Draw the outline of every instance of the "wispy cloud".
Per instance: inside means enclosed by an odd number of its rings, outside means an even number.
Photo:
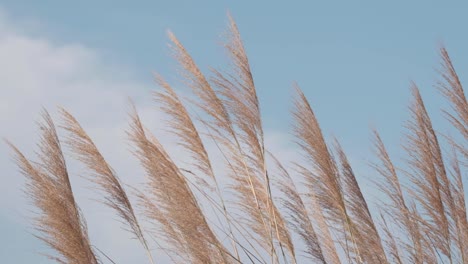
[[[128,97],[134,99],[144,118],[149,120],[148,124],[157,124],[158,117],[156,111],[151,111],[149,90],[154,88],[149,84],[138,81],[132,75],[131,70],[121,65],[108,64],[95,50],[78,43],[66,44],[57,44],[53,40],[37,37],[37,31],[33,36],[4,13],[0,12],[0,98],[0,136],[10,140],[32,157],[37,131],[35,121],[39,119],[39,112],[43,106],[55,113],[58,105],[63,106],[75,115],[96,142],[107,159],[124,178],[124,182],[134,184],[142,181],[137,164],[129,152],[124,131],[127,126]],[[30,244],[36,239],[26,233],[31,230],[25,220],[30,211],[29,204],[22,193],[24,181],[11,160],[9,150],[5,145],[0,148],[0,166],[2,170],[0,189],[0,222],[10,227],[7,235],[0,238],[0,248],[8,244],[7,263],[9,258],[16,263],[40,262],[41,257],[35,253],[43,248],[31,248]],[[137,261],[140,255],[144,259],[144,253],[139,251],[138,243],[130,239],[128,234],[121,230],[121,224],[103,207],[90,199],[93,197],[87,189],[90,184],[78,176],[84,171],[71,161],[70,166],[75,169],[71,175],[78,201],[87,217],[92,241],[104,251],[112,250],[112,256],[121,263]]]

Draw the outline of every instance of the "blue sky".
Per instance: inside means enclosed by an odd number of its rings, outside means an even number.
[[[224,67],[226,61],[220,43],[227,21],[226,14],[228,9],[238,23],[249,56],[261,103],[266,130],[273,138],[290,139],[291,82],[297,81],[309,99],[326,134],[338,136],[359,173],[372,177],[366,166],[370,151],[370,126],[376,126],[394,154],[398,154],[403,123],[408,117],[407,106],[410,100],[409,85],[411,79],[418,84],[439,130],[443,132],[447,129],[439,110],[445,104],[433,86],[437,78],[435,71],[438,65],[437,46],[443,42],[447,47],[463,82],[463,73],[468,72],[468,37],[466,33],[468,5],[465,1],[278,1],[137,1],[38,1],[3,0],[0,4],[0,53],[11,57],[0,62],[0,86],[6,107],[0,107],[0,136],[10,138],[26,149],[33,145],[34,121],[41,106],[53,107],[57,104],[64,105],[83,118],[104,147],[112,145],[112,139],[120,139],[119,131],[125,129],[125,112],[126,96],[131,96],[144,110],[150,120],[153,109],[148,93],[153,88],[151,71],[157,71],[171,80],[175,79],[175,64],[168,54],[166,31],[170,28],[174,32],[205,71],[210,67]],[[5,167],[8,175],[2,175],[2,182],[12,181],[0,198],[0,227],[7,230],[7,236],[0,236],[0,255],[7,255],[8,263],[32,263],[36,256],[25,252],[40,248],[39,244],[25,233],[28,224],[22,219],[21,205],[24,200],[16,190],[23,185],[4,150],[0,154],[0,165]],[[124,149],[115,154],[110,146],[108,151],[117,162],[125,158]],[[293,142],[280,141],[274,149],[290,149]],[[116,133],[110,140],[106,129]]]
[[[361,146],[366,140],[369,123],[394,131],[405,118],[405,105],[409,99],[408,84],[411,79],[419,83],[427,100],[431,100],[435,94],[431,86],[435,78],[433,69],[438,63],[437,46],[443,41],[449,49],[460,72],[467,66],[458,61],[464,57],[464,48],[468,41],[464,33],[467,5],[460,1],[391,1],[383,3],[372,1],[348,1],[320,3],[312,1],[296,1],[290,4],[279,2],[264,4],[260,3],[219,1],[141,1],[133,5],[125,1],[80,1],[72,4],[64,1],[11,1],[5,0],[2,6],[14,20],[40,22],[39,31],[32,30],[31,34],[46,37],[57,43],[79,43],[97,50],[105,61],[129,65],[143,82],[151,82],[151,71],[155,70],[169,76],[173,75],[174,65],[168,55],[166,30],[171,28],[204,68],[222,66],[225,58],[218,44],[226,22],[226,10],[230,11],[237,20],[250,57],[265,115],[265,126],[282,130],[288,118],[290,88],[292,81],[298,81],[312,102],[325,129],[333,131],[339,136],[344,133],[359,138],[355,146]],[[346,130],[354,123],[352,131]],[[435,102],[441,101],[436,97]]]

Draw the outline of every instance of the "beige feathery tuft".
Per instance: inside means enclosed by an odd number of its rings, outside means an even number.
[[[54,250],[59,256],[47,255],[52,259],[60,263],[79,264],[96,264],[100,262],[93,251],[87,232],[86,224],[75,201],[73,194],[65,161],[54,124],[48,112],[44,110],[42,116],[44,121],[40,123],[40,128],[42,132],[39,146],[40,150],[38,154],[39,163],[31,162],[14,146],[10,142],[9,144],[16,154],[16,161],[22,172],[28,179],[27,192],[33,201],[34,205],[40,210],[39,215],[35,219],[35,229],[39,232],[38,237]]]
[[[295,85],[296,95],[294,102],[295,110],[292,112],[296,122],[294,129],[297,141],[311,167],[311,173],[306,180],[311,193],[311,197],[315,197],[328,223],[341,233],[343,241],[340,243],[347,256],[349,261],[353,260],[358,262],[362,262],[362,257],[357,244],[357,234],[351,219],[347,211],[343,188],[340,182],[340,176],[338,166],[325,141],[320,127],[313,111],[305,96],[297,85]]]
[[[450,202],[452,198],[450,187],[450,182],[447,176],[438,139],[434,130],[429,116],[427,112],[418,88],[414,84],[412,88],[414,101],[410,109],[413,119],[409,122],[408,127],[410,132],[407,136],[408,144],[404,147],[410,158],[408,164],[411,168],[409,175],[413,187],[411,190],[412,195],[421,207],[424,214],[425,220],[423,224],[431,231],[427,235],[436,249],[452,261],[451,243]]]
[[[374,153],[380,160],[380,164],[375,163],[371,165],[383,178],[374,182],[378,188],[390,200],[382,205],[387,209],[386,214],[402,233],[406,235],[408,241],[399,240],[400,244],[399,251],[408,252],[409,261],[416,263],[422,263],[427,260],[426,247],[428,243],[422,235],[420,230],[421,222],[417,219],[421,219],[418,212],[410,208],[411,200],[405,198],[404,190],[401,184],[395,167],[378,132],[374,130]],[[391,249],[394,253],[397,249]]]
[[[150,262],[154,263],[149,246],[138,221],[128,196],[115,172],[106,161],[97,148],[94,143],[77,121],[71,114],[64,109],[61,109],[62,116],[64,121],[64,127],[69,133],[67,144],[71,149],[79,160],[85,164],[89,170],[93,172],[91,181],[97,184],[108,195],[105,199],[104,204],[115,210],[119,217],[130,227],[130,231],[135,235],[143,246],[148,256]]]
[[[175,134],[180,140],[178,144],[182,146],[187,150],[191,157],[195,166],[203,175],[208,177],[210,179],[205,179],[198,174],[195,174],[199,183],[213,191],[216,189],[214,185],[216,180],[208,154],[197,130],[188,112],[173,89],[162,77],[156,74],[155,78],[158,85],[164,89],[163,91],[154,93],[155,100],[160,104],[160,109],[171,118],[168,122],[171,132]]]
[[[319,263],[326,263],[319,240],[312,223],[309,217],[309,213],[301,197],[297,188],[288,172],[277,158],[272,155],[271,156],[278,170],[278,184],[280,191],[284,194],[285,198],[282,198],[283,207],[285,207],[288,213],[290,227],[301,237],[307,248],[305,252],[312,261]]]
[[[248,181],[238,179],[237,183],[251,189],[251,194],[256,200],[257,210],[265,206],[267,214],[257,217],[257,224],[259,227],[261,222],[265,229],[265,236],[269,233],[270,241],[274,239],[278,240],[281,253],[284,255],[283,247],[286,247],[292,259],[295,260],[295,254],[283,217],[275,205],[271,191],[271,182],[266,162],[263,131],[260,111],[260,107],[249,62],[237,25],[232,17],[228,15],[229,19],[229,26],[227,34],[227,40],[224,45],[226,51],[231,60],[232,74],[222,74],[221,72],[214,70],[215,76],[213,79],[214,86],[218,87],[220,96],[229,113],[237,133],[235,140],[238,151],[234,156],[241,156],[240,160],[247,173]],[[272,246],[270,254],[275,255],[275,250]],[[236,188],[242,189],[244,187],[238,186]],[[245,195],[243,199],[249,199]]]
[[[381,241],[387,245],[387,250],[389,257],[393,262],[394,263],[403,264],[403,259],[400,252],[401,252],[398,246],[397,241],[402,241],[397,239],[390,229],[384,216],[381,213],[382,228],[384,235],[385,239],[381,239],[383,240]]]
[[[221,90],[215,91],[198,68],[193,60],[182,45],[171,32],[170,37],[174,45],[175,57],[179,62],[184,70],[182,75],[188,84],[201,101],[200,108],[214,119],[213,123],[205,122],[211,130],[215,132],[217,142],[226,148],[231,163],[230,167],[234,171],[230,174],[236,183],[234,187],[243,207],[250,217],[247,221],[254,232],[261,237],[260,241],[264,241],[262,246],[277,258],[277,254],[274,245],[274,239],[278,240],[281,249],[286,246],[291,256],[295,256],[289,245],[287,234],[279,230],[285,230],[282,217],[273,202],[270,190],[268,173],[266,169],[263,141],[263,132],[261,124],[259,105],[247,57],[234,21],[230,18],[229,38],[225,47],[233,62],[235,75],[230,75],[228,79],[215,70],[216,78],[212,82]]]
[[[463,184],[463,174],[457,154],[455,147],[450,158],[449,170],[453,180],[451,187],[453,195],[452,208],[451,210],[453,211],[452,216],[454,221],[453,226],[453,232],[452,232],[454,243],[458,248],[459,255],[458,260],[462,263],[466,263],[468,260],[468,222],[466,206],[465,194],[465,190]]]
[[[373,220],[366,201],[362,193],[356,178],[347,157],[338,141],[335,141],[335,147],[341,167],[341,180],[343,184],[343,192],[345,193],[346,205],[350,216],[353,220],[350,227],[354,229],[353,233],[358,237],[356,243],[365,263],[388,263],[385,253],[379,234]]]
[[[437,87],[450,102],[452,107],[456,114],[451,114],[447,111],[443,111],[445,112],[449,120],[465,139],[468,139],[468,103],[464,93],[464,90],[460,80],[448,53],[445,47],[440,47],[440,55],[442,60],[440,74],[442,78],[442,81],[438,82]],[[468,154],[466,147],[462,147],[462,152],[466,158]]]
[[[153,208],[155,205],[168,221],[161,223],[161,217],[151,219],[162,225],[171,225],[161,229],[165,231],[173,229],[178,236],[167,241],[176,241],[183,240],[183,244],[175,243],[169,244],[174,251],[188,252],[191,263],[228,263],[232,262],[232,258],[222,244],[218,240],[208,224],[202,211],[186,180],[175,164],[169,157],[160,144],[154,144],[151,142],[157,139],[149,140],[137,114],[134,111],[131,115],[131,128],[128,133],[131,140],[136,147],[135,154],[146,171],[148,179],[148,190],[152,204],[142,201],[146,208]],[[163,235],[168,236],[174,235],[166,231]]]
[[[304,199],[304,203],[308,206],[310,214],[310,218],[317,226],[316,232],[319,239],[320,244],[323,251],[326,263],[330,263],[335,264],[341,263],[332,235],[330,226],[325,218],[323,211],[318,202],[317,198],[313,192],[309,192],[304,196],[308,199]],[[306,180],[305,185],[310,190],[314,185],[314,176],[312,172],[306,168],[298,164],[295,164],[297,168],[298,173]]]
[[[206,188],[209,193],[215,192],[221,203],[224,216],[224,219],[227,223],[229,235],[231,239],[233,248],[237,259],[239,259],[236,242],[233,233],[230,220],[228,216],[228,212],[225,204],[225,200],[221,194],[220,187],[214,173],[207,151],[198,131],[195,126],[188,112],[176,93],[172,88],[162,77],[163,76],[156,75],[156,81],[164,90],[160,92],[155,92],[154,95],[156,100],[160,105],[161,110],[168,115],[171,119],[168,124],[172,131],[180,140],[179,144],[185,148],[191,156],[196,169],[209,179],[200,176],[199,173],[192,173],[196,178],[201,190]]]
[[[203,74],[198,67],[195,62],[185,48],[171,31],[168,35],[173,44],[174,57],[182,67],[183,71],[181,71],[182,76],[186,83],[198,97],[202,101],[196,105],[199,107],[214,120],[214,124],[209,127],[216,132],[217,135],[221,135],[224,133],[228,133],[231,137],[235,134],[232,126],[231,119],[223,103]]]

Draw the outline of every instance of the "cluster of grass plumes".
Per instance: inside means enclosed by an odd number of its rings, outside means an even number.
[[[130,115],[130,125],[127,134],[133,147],[133,153],[144,169],[147,180],[143,189],[134,191],[135,204],[112,168],[101,154],[89,136],[71,114],[62,109],[62,127],[68,136],[63,140],[77,159],[90,170],[89,180],[102,191],[104,204],[113,209],[146,251],[149,263],[160,263],[159,256],[164,255],[177,263],[468,263],[468,225],[463,183],[466,168],[468,107],[463,88],[446,50],[441,48],[440,90],[453,108],[443,111],[457,133],[455,137],[440,134],[435,131],[416,84],[412,88],[414,100],[410,107],[411,118],[408,122],[405,146],[408,156],[404,170],[395,167],[378,132],[374,131],[375,161],[372,166],[380,176],[374,183],[385,196],[380,203],[381,211],[372,212],[345,153],[336,139],[331,145],[326,141],[312,108],[297,84],[293,111],[295,139],[305,160],[294,162],[291,169],[270,153],[265,145],[259,103],[248,59],[236,25],[231,18],[225,48],[232,62],[230,71],[212,70],[211,77],[206,77],[174,34],[169,33],[174,57],[180,65],[180,77],[197,98],[186,103],[162,77],[156,74],[156,82],[162,88],[154,93],[155,101],[169,118],[167,126],[190,158],[184,166],[179,165],[144,125],[135,108]],[[100,263],[98,251],[92,246],[87,234],[86,224],[74,199],[60,141],[51,118],[45,111],[41,127],[42,138],[37,162],[30,161],[11,144],[22,172],[28,179],[28,193],[39,210],[35,223],[39,237],[56,252],[50,257],[60,263]],[[216,146],[225,163],[225,171],[216,172],[207,147],[208,143]],[[152,228],[146,230],[140,220],[150,223]],[[100,256],[106,260],[113,256]]]

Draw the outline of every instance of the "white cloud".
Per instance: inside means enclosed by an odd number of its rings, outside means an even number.
[[[36,121],[40,118],[40,111],[44,106],[54,114],[57,105],[63,106],[73,113],[97,143],[106,157],[125,178],[126,183],[142,182],[143,176],[134,159],[129,152],[124,132],[127,125],[128,96],[134,99],[138,102],[138,108],[143,109],[145,119],[158,120],[156,110],[149,114],[149,90],[153,88],[148,84],[136,81],[132,77],[131,70],[122,66],[107,65],[94,50],[79,44],[57,45],[51,40],[28,36],[24,30],[17,28],[0,11],[0,110],[0,136],[11,140],[30,157],[34,158],[33,152],[37,139]],[[0,221],[6,224],[1,227],[10,229],[6,236],[0,236],[0,245],[9,244],[8,258],[17,263],[48,262],[36,252],[44,248],[32,248],[31,243],[37,246],[34,237],[25,233],[31,231],[25,218],[29,211],[28,202],[22,193],[24,181],[10,157],[10,150],[3,144],[0,148],[0,166],[2,170],[0,189]],[[94,243],[121,263],[143,262],[144,254],[134,240],[130,240],[128,234],[121,230],[120,225],[111,212],[90,199],[89,191],[82,187],[90,184],[77,176],[80,170],[74,170],[72,177],[78,200],[87,218],[91,236]],[[76,167],[72,162],[71,166]]]

